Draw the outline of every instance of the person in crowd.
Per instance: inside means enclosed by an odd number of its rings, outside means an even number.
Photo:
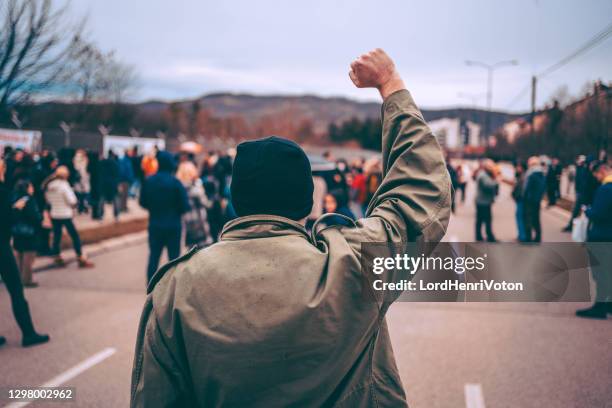
[[[609,243],[612,242],[612,165],[608,162],[598,162],[593,167],[594,176],[601,184],[596,191],[592,205],[585,210],[591,224],[587,236],[587,246],[592,256],[591,268],[596,285],[596,293],[595,302],[592,307],[576,311],[578,317],[606,319],[608,314],[612,314],[612,271],[610,267],[612,263],[612,254]]]
[[[562,170],[562,166],[557,158],[553,158],[548,166],[545,179],[546,183],[546,188],[548,203],[548,207],[556,205],[557,198],[560,198],[560,185]]]
[[[158,152],[157,148],[151,149],[151,151],[144,155],[141,161],[141,168],[143,173],[144,179],[153,175],[157,173],[158,169],[158,162],[156,156]]]
[[[118,220],[121,210],[120,199],[118,193],[118,188],[120,180],[120,172],[119,161],[116,154],[110,149],[106,158],[101,161],[100,166],[101,189],[103,201],[112,205],[113,211],[113,215],[116,221]]]
[[[567,174],[567,180],[565,192],[565,195],[568,196],[570,195],[572,191],[575,187],[574,185],[576,177],[576,167],[573,163],[567,167],[566,176]]]
[[[353,222],[356,218],[348,206],[348,203],[343,201],[344,197],[343,192],[335,190],[337,191],[332,191],[326,194],[324,200],[324,214],[330,214],[324,218],[323,223],[328,226],[336,225],[347,226],[353,225]]]
[[[366,201],[367,199],[366,178],[364,174],[364,169],[363,169],[365,161],[363,158],[355,159],[351,164],[353,175],[352,181],[350,187],[352,192],[351,194],[351,198],[355,204],[355,208],[354,213],[359,214],[360,218],[364,213],[364,209],[367,205]]]
[[[118,203],[120,212],[128,212],[128,200],[130,187],[134,181],[134,175],[130,149],[126,149],[123,156],[118,161],[119,174],[118,193]]]
[[[19,270],[11,247],[12,213],[11,191],[7,187],[5,181],[6,165],[4,160],[0,159],[0,276],[10,296],[13,314],[18,325],[22,333],[22,346],[27,347],[45,343],[49,341],[50,337],[46,334],[41,334],[36,331],[34,327],[28,303],[25,298],[24,292]],[[0,347],[6,343],[6,338],[0,336]]]
[[[541,242],[541,224],[540,220],[541,202],[547,188],[546,179],[540,160],[537,156],[533,156],[528,159],[523,188],[522,193],[522,197],[524,216],[525,238],[525,242]]]
[[[583,155],[578,155],[576,162],[575,197],[574,206],[569,221],[565,228],[563,228],[563,232],[572,232],[573,221],[580,213],[583,206],[587,206],[591,204],[593,199],[594,193],[598,186],[597,182],[589,168],[592,160]]]
[[[43,214],[43,222],[37,236],[38,252],[39,255],[47,256],[51,254],[52,250],[50,244],[50,239],[52,228],[49,215],[47,209],[48,205],[46,201],[43,185],[44,181],[54,173],[59,164],[59,162],[54,154],[45,150],[41,154],[40,159],[34,171],[32,180],[35,192],[34,196],[38,207]]]
[[[466,190],[468,177],[469,177],[466,172],[465,167],[462,163],[456,166],[455,171],[457,175],[457,191],[461,192],[461,203],[464,203],[465,201]]]
[[[170,153],[161,150],[157,155],[158,169],[157,173],[147,178],[142,187],[138,203],[149,212],[148,240],[149,244],[149,257],[147,269],[147,282],[149,282],[157,270],[162,252],[166,248],[169,261],[178,258],[180,254],[182,227],[181,218],[190,208],[186,189],[174,175],[175,167],[174,159]]]
[[[88,153],[88,162],[87,171],[89,175],[90,185],[90,189],[89,200],[92,211],[92,219],[96,220],[100,220],[103,218],[104,210],[104,202],[102,194],[102,179],[101,175],[102,169],[101,169],[99,153],[93,151]]]
[[[132,166],[132,172],[134,176],[134,180],[130,189],[130,197],[137,197],[141,186],[144,180],[144,173],[142,167],[142,155],[140,155],[139,151],[137,146],[134,146],[131,150],[130,158]]]
[[[206,246],[212,244],[212,239],[208,222],[207,212],[211,205],[208,199],[201,180],[198,176],[198,172],[196,167],[192,161],[187,160],[180,163],[177,170],[176,176],[186,189],[191,209],[183,215],[185,230],[185,245],[189,247],[196,245]]]
[[[378,189],[381,184],[382,178],[382,163],[378,157],[373,157],[365,162],[364,166],[364,170],[366,182],[366,200],[364,204],[363,212],[365,214],[370,203],[374,197]]]
[[[90,179],[90,174],[88,170],[88,157],[86,151],[83,149],[78,149],[75,154],[73,161],[75,171],[78,176],[73,186],[74,191],[78,201],[77,210],[79,214],[86,213],[88,212],[89,196],[91,188]]]
[[[52,253],[55,257],[54,263],[58,266],[65,266],[65,261],[61,256],[61,249],[62,229],[66,229],[72,241],[73,247],[77,256],[78,266],[82,268],[93,267],[93,263],[86,258],[82,251],[80,236],[73,222],[74,212],[74,208],[77,204],[77,199],[68,181],[69,177],[69,169],[63,165],[58,167],[53,175],[44,182],[46,199],[50,207],[50,214],[53,230],[53,242]]]
[[[14,193],[14,200],[12,216],[13,220],[12,232],[13,238],[13,246],[15,250],[17,264],[21,274],[22,282],[25,287],[35,287],[39,285],[33,281],[32,269],[37,253],[38,246],[37,241],[38,230],[41,228],[43,218],[34,197],[34,188],[31,182],[26,180],[19,180],[15,186]]]
[[[498,193],[499,185],[497,178],[495,163],[491,159],[486,159],[482,164],[478,171],[475,179],[476,183],[476,229],[476,241],[483,241],[482,228],[484,223],[487,240],[489,242],[496,242],[492,227],[492,206]]]
[[[377,49],[353,62],[350,77],[358,87],[377,87],[383,99],[383,161],[385,165],[382,181],[365,218],[350,226],[334,226],[307,233],[303,225],[313,203],[313,183],[309,159],[297,143],[276,136],[240,143],[234,164],[230,196],[239,217],[225,225],[220,244],[193,251],[161,268],[149,285],[136,344],[132,382],[131,407],[176,406],[375,406],[396,407],[408,405],[392,352],[385,314],[394,297],[378,301],[364,299],[360,249],[362,242],[438,242],[444,235],[450,212],[450,182],[440,148],[387,54]],[[397,277],[392,273],[380,275],[385,281]]]
[[[511,196],[514,200],[516,205],[515,216],[515,223],[516,221],[518,235],[517,240],[519,242],[524,242],[527,240],[527,236],[525,228],[524,217],[523,189],[525,182],[525,172],[524,165],[520,162],[515,165],[514,183]]]

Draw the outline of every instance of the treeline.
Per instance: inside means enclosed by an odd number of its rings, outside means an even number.
[[[565,163],[571,162],[580,154],[598,157],[602,151],[607,152],[609,158],[612,145],[612,91],[610,87],[597,83],[592,92],[587,93],[580,99],[564,108],[555,105],[551,108],[537,114],[534,118],[533,132],[528,117],[524,122],[518,134],[513,141],[509,140],[508,135],[500,131],[496,135],[497,145],[489,148],[487,154],[491,157],[499,159],[516,160],[523,160],[530,156],[545,154],[551,157],[556,157]]]
[[[358,142],[360,146],[366,149],[377,150],[381,150],[381,139],[382,125],[380,119],[375,119],[367,118],[363,120],[357,118],[353,118],[340,124],[331,123],[328,128],[328,134],[329,138],[332,142],[343,143],[354,141]]]

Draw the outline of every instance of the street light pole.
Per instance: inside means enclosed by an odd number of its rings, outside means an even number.
[[[477,66],[483,68],[487,70],[487,114],[485,120],[485,129],[484,133],[485,137],[489,137],[490,125],[490,119],[492,108],[493,86],[493,75],[495,70],[501,67],[506,66],[513,66],[518,65],[518,61],[514,60],[500,61],[493,64],[490,64],[478,61],[466,60],[465,62],[467,66]]]

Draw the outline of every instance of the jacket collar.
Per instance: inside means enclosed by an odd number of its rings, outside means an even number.
[[[310,241],[309,236],[303,225],[293,220],[280,216],[264,214],[256,214],[237,218],[225,224],[220,236],[220,240],[239,240],[253,238],[257,238],[274,237],[290,235],[302,235],[306,240]]]

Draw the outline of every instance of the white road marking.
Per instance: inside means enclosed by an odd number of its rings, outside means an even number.
[[[485,408],[484,400],[482,390],[481,384],[465,384],[465,399],[467,408]]]
[[[40,388],[51,387],[58,387],[74,378],[85,371],[100,363],[114,354],[117,350],[114,348],[109,347],[104,349],[55,377],[41,385]],[[6,405],[4,408],[20,408],[26,406],[35,401],[24,401],[22,402],[17,402]]]

